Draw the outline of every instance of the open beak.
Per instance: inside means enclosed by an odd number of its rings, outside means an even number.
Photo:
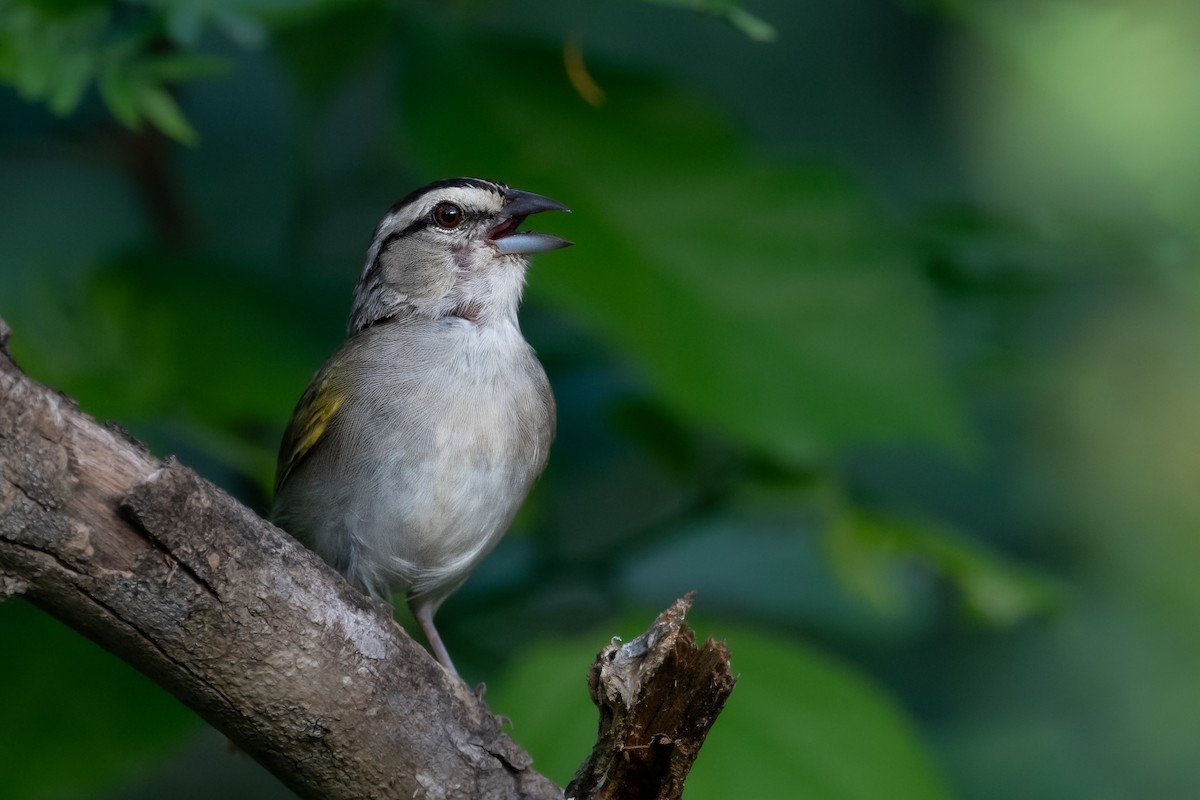
[[[500,254],[530,254],[544,252],[570,246],[572,242],[550,234],[518,231],[527,216],[546,211],[571,211],[566,206],[548,197],[509,188],[506,192],[507,201],[499,216],[499,223],[488,232],[487,239],[493,243]]]

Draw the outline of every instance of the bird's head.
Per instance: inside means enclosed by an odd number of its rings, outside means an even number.
[[[514,318],[521,296],[529,254],[567,247],[571,242],[549,234],[519,231],[526,216],[545,211],[567,211],[566,206],[549,198],[481,179],[461,178],[435,182],[414,191],[394,205],[378,226],[356,289],[349,327],[351,334],[392,316],[413,315],[435,318],[457,316],[482,324],[498,318]]]

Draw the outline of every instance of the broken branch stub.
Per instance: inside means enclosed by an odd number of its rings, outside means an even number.
[[[682,796],[684,782],[706,737],[736,683],[730,668],[730,653],[724,644],[710,640],[698,647],[693,632],[684,621],[693,597],[689,593],[663,612],[644,634],[623,645],[615,641],[600,652],[589,673],[589,688],[600,713],[599,737],[592,753],[577,772],[567,789],[567,797],[608,798],[626,800],[666,800]]]

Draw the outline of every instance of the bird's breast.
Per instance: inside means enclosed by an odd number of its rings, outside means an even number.
[[[554,427],[554,406],[544,372],[519,332],[455,329],[432,349],[438,353],[418,372],[408,370],[401,385],[381,399],[383,406],[374,417],[387,424],[368,435],[377,436],[384,462],[376,465],[378,479],[387,486],[373,501],[383,505],[369,515],[391,530],[388,546],[398,558],[414,564],[436,567],[480,557],[502,535],[545,463]]]

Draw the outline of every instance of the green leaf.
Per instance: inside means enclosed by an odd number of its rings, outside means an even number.
[[[449,60],[460,66],[435,82],[416,78],[406,87],[404,120],[429,177],[474,172],[554,195],[575,208],[571,219],[538,221],[578,242],[573,249],[536,260],[529,289],[579,318],[638,363],[654,388],[695,423],[719,429],[750,447],[796,464],[827,457],[839,448],[868,441],[913,442],[963,449],[967,438],[962,412],[945,376],[930,303],[913,254],[866,195],[843,176],[827,170],[765,162],[744,151],[729,126],[702,105],[643,79],[598,75],[611,100],[599,110],[573,96],[554,53],[496,51],[482,41],[456,40],[430,31],[411,52],[415,64]],[[464,106],[484,125],[462,125]]]
[[[713,798],[811,797],[826,800],[940,800],[949,796],[913,724],[887,694],[850,666],[801,643],[723,624],[718,635],[729,644],[737,686],[702,749],[684,793],[689,800]],[[524,652],[506,675],[489,685],[489,702],[494,710],[513,717],[513,738],[533,754],[535,768],[565,785],[594,742],[598,711],[587,699],[584,677],[599,645],[616,632],[628,637],[638,634],[652,618],[647,615],[570,642],[548,642]]]
[[[228,68],[228,60],[192,52],[154,53],[155,44],[165,22],[159,10],[143,10],[118,25],[107,6],[88,1],[79,3],[50,4],[45,7],[0,7],[0,81],[10,82],[27,99],[44,101],[55,114],[66,115],[76,108],[92,80],[96,80],[102,98],[117,121],[134,130],[145,120],[166,134],[184,143],[195,143],[197,135],[164,85],[218,74]]]
[[[230,59],[201,53],[176,52],[149,56],[142,60],[141,65],[144,74],[164,83],[175,83],[199,78],[216,76],[226,74],[231,68]]]
[[[62,54],[58,61],[58,77],[49,88],[47,102],[51,111],[60,116],[65,116],[76,108],[93,75],[94,67],[94,55],[89,49],[82,49]]]
[[[743,8],[734,0],[645,0],[648,2],[660,5],[683,8],[695,12],[723,18],[735,28],[748,37],[756,41],[769,42],[777,39],[777,33],[773,26]]]
[[[134,130],[141,119],[138,106],[137,88],[125,63],[119,62],[115,63],[109,62],[100,73],[98,86],[101,96],[109,110],[120,123]]]
[[[729,22],[737,29],[753,40],[763,42],[773,42],[778,35],[774,27],[765,21],[739,7],[733,7],[726,12]]]
[[[1052,581],[1031,569],[1011,563],[998,554],[989,552],[942,523],[924,522],[870,514],[858,508],[846,508],[839,511],[825,530],[825,542],[832,566],[846,585],[880,612],[893,612],[906,604],[902,567],[915,562],[950,582],[959,593],[965,611],[974,619],[993,625],[1012,625],[1057,606],[1060,601],[1060,590]]]
[[[98,797],[126,777],[155,763],[198,727],[197,717],[155,684],[107,652],[25,602],[16,600],[0,604],[0,625],[4,638],[5,656],[0,662],[0,680],[9,688],[0,707],[0,750],[4,755],[4,796],[32,800],[68,800]]]
[[[91,79],[95,68],[96,43],[108,20],[108,11],[91,3],[81,5],[79,9],[65,7],[54,12],[23,6],[0,6],[0,81],[11,83],[25,99],[45,102],[55,114],[64,115],[74,110]]]
[[[126,41],[108,49],[99,84],[101,95],[114,117],[128,128],[136,130],[144,119],[165,134],[185,144],[194,145],[198,140],[198,134],[188,122],[178,104],[163,83],[185,76],[190,77],[221,68],[221,60],[199,56],[179,55],[157,56],[140,59]]]
[[[198,135],[188,122],[171,94],[162,86],[144,83],[140,88],[137,99],[139,109],[147,120],[165,134],[185,144],[194,145],[198,140]]]
[[[736,797],[811,797],[826,800],[932,800],[950,797],[916,727],[893,698],[850,665],[802,643],[741,629],[722,626],[719,636],[727,640],[738,685],[708,739],[687,785],[688,800]]]

